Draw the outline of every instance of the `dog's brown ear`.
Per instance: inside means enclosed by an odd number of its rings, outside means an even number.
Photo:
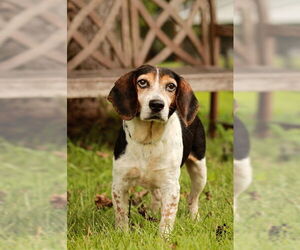
[[[123,120],[129,120],[133,119],[137,112],[138,108],[138,101],[136,87],[134,81],[134,72],[130,72],[122,76],[116,81],[114,86],[111,90],[109,94],[107,99],[112,103],[115,109],[119,114]]]
[[[180,117],[182,119],[186,126],[190,125],[196,117],[199,106],[198,102],[193,92],[191,87],[187,81],[186,81],[181,77],[180,76],[179,87],[177,91],[176,102],[176,104],[177,110]]]

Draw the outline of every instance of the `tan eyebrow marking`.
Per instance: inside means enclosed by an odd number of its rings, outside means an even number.
[[[161,81],[163,84],[172,83],[176,85],[176,88],[178,86],[176,80],[168,75],[165,75],[161,77]]]
[[[153,79],[154,79],[154,75],[152,72],[150,73],[140,75],[137,79],[137,81],[143,79],[149,80],[149,81]]]

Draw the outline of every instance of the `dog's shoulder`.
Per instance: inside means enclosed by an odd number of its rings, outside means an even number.
[[[206,145],[205,131],[202,123],[198,116],[196,116],[192,123],[188,126],[185,126],[184,122],[180,119],[181,123],[182,136],[183,144],[183,154],[182,161],[181,165],[183,165],[190,153],[199,160],[200,160],[205,157]]]
[[[126,147],[128,143],[126,139],[126,135],[123,127],[122,125],[119,131],[117,139],[115,143],[114,152],[114,157],[116,161],[122,155],[125,153]]]
[[[248,157],[249,156],[250,148],[250,142],[249,133],[244,123],[235,115],[234,116],[234,158],[237,160],[243,159]]]

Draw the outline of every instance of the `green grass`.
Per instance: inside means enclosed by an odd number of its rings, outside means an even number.
[[[232,122],[233,108],[233,96],[232,92],[219,92],[218,95],[219,95],[218,116],[218,120],[224,122],[228,122],[228,123]],[[210,94],[206,92],[197,92],[196,95],[200,105],[199,112],[199,116],[204,124],[207,126],[208,124],[209,119],[208,114],[209,114]]]
[[[288,92],[282,91],[280,92],[274,92],[272,95],[272,121],[277,121],[293,123],[300,124],[300,109],[298,108],[299,98],[299,92]],[[238,109],[237,113],[243,120],[247,122],[247,126],[249,123],[252,130],[255,123],[255,118],[258,102],[258,94],[254,92],[242,92],[240,93],[235,93],[234,97],[238,104]]]
[[[253,168],[253,182],[247,191],[240,196],[239,201],[239,209],[240,219],[235,221],[235,228],[234,232],[235,246],[238,249],[299,249],[300,245],[300,223],[299,218],[300,208],[299,189],[300,191],[299,178],[299,168],[300,130],[285,130],[276,125],[271,125],[270,129],[271,133],[270,137],[264,139],[255,137],[253,133],[255,122],[255,116],[257,104],[257,93],[235,93],[235,99],[237,100],[239,108],[237,113],[247,126],[250,132],[252,145],[251,156]],[[291,92],[277,92],[273,94],[273,110],[272,121],[288,122],[293,123],[300,124],[299,93]],[[271,227],[279,229],[277,233]],[[283,223],[287,225],[282,227]],[[255,195],[253,198],[253,191]]]
[[[114,217],[113,208],[97,209],[94,203],[95,194],[105,193],[110,197],[112,179],[111,175],[112,167],[112,149],[103,144],[100,145],[92,141],[88,150],[80,147],[80,142],[68,141],[68,190],[70,197],[68,211],[68,249],[195,249],[233,249],[232,184],[232,145],[233,135],[232,131],[226,131],[218,126],[219,136],[214,140],[208,140],[207,150],[208,182],[204,192],[210,191],[211,199],[207,200],[203,192],[200,198],[200,211],[201,217],[198,223],[189,219],[187,209],[186,194],[189,190],[190,182],[185,167],[183,167],[180,181],[181,185],[181,197],[174,231],[168,240],[161,239],[157,234],[158,223],[145,220],[137,211],[136,207],[131,208],[131,219],[134,224],[130,233],[118,232],[114,227]],[[220,93],[220,119],[232,123],[232,93]],[[198,93],[197,96],[201,103],[201,108],[199,114],[207,128],[208,93]],[[227,224],[226,232],[222,238],[216,238],[216,227]],[[108,153],[110,157],[102,158],[97,155],[97,151]],[[149,203],[149,197],[145,197],[143,202],[147,207]],[[107,134],[110,131],[102,131]]]
[[[65,234],[66,226],[66,209],[54,209],[50,202],[52,194],[61,194],[65,192],[66,186],[66,160],[54,154],[54,150],[49,151],[26,148],[22,146],[17,146],[0,139],[0,174],[1,178],[0,187],[1,194],[0,195],[0,249],[64,249],[66,242]]]
[[[97,209],[94,203],[95,194],[106,193],[110,198],[112,149],[103,140],[101,145],[90,138],[103,135],[95,134],[87,135],[84,141],[85,146],[90,145],[89,150],[82,148],[80,141],[68,141],[68,189],[70,196],[68,215],[68,248],[73,249],[226,249],[232,249],[234,244],[237,249],[299,249],[300,241],[299,237],[300,233],[299,213],[300,208],[299,191],[299,164],[300,134],[299,130],[286,131],[276,125],[271,125],[271,136],[265,139],[257,138],[253,135],[257,98],[257,93],[236,93],[235,98],[239,104],[238,114],[248,127],[251,135],[252,149],[251,154],[253,169],[253,183],[246,192],[242,194],[239,200],[239,209],[240,219],[234,223],[233,232],[232,199],[232,131],[225,131],[218,126],[219,136],[214,140],[208,140],[207,156],[208,172],[208,183],[204,191],[210,191],[212,198],[208,201],[203,193],[200,199],[200,209],[201,217],[199,222],[191,221],[188,216],[186,204],[186,192],[189,192],[189,180],[185,167],[182,168],[181,185],[181,199],[175,229],[168,241],[162,240],[157,234],[158,223],[148,221],[138,214],[136,207],[132,207],[131,219],[135,225],[130,233],[124,233],[114,230],[113,208]],[[0,139],[0,191],[6,195],[0,194],[0,249],[64,249],[66,240],[66,211],[62,209],[54,209],[49,202],[51,195],[65,193],[66,181],[65,160],[54,153],[55,147],[47,145],[42,148],[29,149],[23,146],[17,146]],[[291,92],[278,92],[273,95],[273,113],[272,120],[300,124],[300,111],[298,107],[299,94]],[[220,93],[219,121],[232,122],[232,93]],[[199,114],[207,129],[209,93],[196,93],[201,105]],[[225,223],[228,227],[226,235],[219,240],[216,239],[216,227]],[[271,227],[281,227],[283,223],[287,225],[277,234],[270,236]],[[109,153],[109,157],[103,159],[97,155],[97,151]],[[110,138],[115,135],[106,135],[112,131],[105,131],[105,138]],[[145,205],[150,204],[148,195],[144,200]],[[258,197],[253,199],[253,191]],[[63,146],[58,150],[63,152]]]

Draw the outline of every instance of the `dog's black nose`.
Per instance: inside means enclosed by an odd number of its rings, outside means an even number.
[[[158,99],[153,99],[155,100],[151,100],[149,103],[149,105],[150,109],[154,112],[158,112],[161,111],[164,107],[164,103],[163,101]]]

